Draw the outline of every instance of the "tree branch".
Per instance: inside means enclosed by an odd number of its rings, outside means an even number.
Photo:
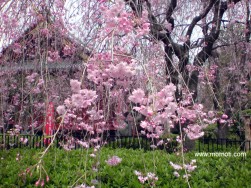
[[[210,0],[210,2],[208,6],[201,12],[199,16],[194,17],[187,31],[186,36],[190,37],[189,38],[185,44],[185,46],[190,46],[190,38],[194,28],[197,23],[204,18],[205,18],[205,17],[209,12],[217,0]]]
[[[175,8],[176,8],[177,4],[177,0],[171,0],[171,2],[168,9],[166,13],[166,20],[169,22],[171,18]]]

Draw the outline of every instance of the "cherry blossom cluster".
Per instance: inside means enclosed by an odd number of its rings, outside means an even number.
[[[104,131],[109,129],[109,127],[117,128],[123,126],[123,110],[126,106],[125,99],[126,91],[130,88],[135,74],[134,65],[131,59],[126,57],[103,52],[105,53],[97,53],[92,56],[88,62],[87,67],[87,79],[89,80],[87,84],[95,85],[95,90],[85,89],[81,89],[81,82],[77,80],[70,80],[71,92],[72,92],[71,97],[66,98],[63,105],[57,106],[57,113],[63,117],[63,127],[67,129],[80,130],[85,130],[90,135],[98,135]],[[91,145],[98,146],[102,140],[98,137],[97,138],[93,138],[88,141],[77,140],[77,143],[87,149]],[[108,96],[103,94],[108,92]]]
[[[12,136],[19,135],[21,131],[22,129],[23,131],[23,127],[22,127],[17,124],[15,125],[14,126],[12,130],[11,128],[8,132],[8,135],[9,133],[11,137]]]
[[[63,52],[64,56],[72,56],[70,55],[74,54],[75,50],[76,50],[74,46],[70,45],[65,45],[63,49]]]
[[[63,149],[67,151],[69,151],[75,148],[75,142],[76,142],[74,138],[72,137],[66,136],[65,140],[67,140],[65,142],[61,142],[60,144]]]
[[[16,129],[14,126],[13,128],[17,130],[13,132],[15,134],[19,134],[20,130],[25,131],[29,131],[33,128],[39,127],[40,123],[41,119],[40,119],[43,115],[45,104],[42,96],[44,93],[44,81],[38,73],[34,72],[31,73],[27,72],[23,72],[21,79],[16,70],[9,73],[12,76],[5,76],[1,75],[1,80],[4,81],[0,83],[3,96],[2,105],[4,108],[3,114],[4,114],[3,118],[8,124],[13,125],[17,124],[22,125],[21,129]],[[19,87],[19,84],[22,80],[22,87]],[[31,109],[33,113],[30,114]]]
[[[129,89],[131,88],[135,80],[135,73],[136,75],[135,66],[135,62],[129,57],[124,57],[123,52],[119,51],[120,55],[114,55],[110,53],[98,53],[93,56],[88,63],[87,68],[87,79],[95,84],[97,93],[98,97],[99,95],[100,110],[103,110],[104,114],[107,118],[107,119],[113,127],[118,128],[119,126],[123,126],[123,113],[128,107],[126,101]],[[108,95],[104,95],[104,93],[108,93]],[[104,101],[108,101],[105,104]],[[108,109],[113,109],[112,111]]]
[[[192,94],[184,93],[184,99],[177,104],[174,97],[175,92],[177,88],[172,84],[168,84],[170,85],[165,86],[162,90],[147,97],[145,93],[142,89],[137,89],[133,91],[131,96],[129,96],[129,100],[136,104],[136,105],[133,109],[142,114],[145,118],[145,120],[141,121],[140,126],[144,130],[140,132],[148,137],[157,138],[161,136],[164,130],[164,126],[166,125],[172,128],[175,125],[180,125],[190,140],[198,139],[204,135],[203,129],[207,127],[207,125],[214,122],[212,114],[208,114],[203,111],[203,105],[199,104],[193,104],[192,99]]]
[[[81,89],[81,82],[80,82],[76,80],[70,80],[70,83],[72,92],[72,96],[66,99],[65,98],[64,104],[57,107],[56,111],[57,111],[59,115],[63,116],[64,122],[63,121],[64,125],[65,128],[69,128],[77,130],[86,130],[89,134],[102,133],[104,129],[106,124],[104,120],[103,111],[101,110],[96,110],[98,109],[94,105],[98,97],[95,90]]]
[[[152,186],[155,186],[155,184],[158,180],[158,177],[156,176],[157,175],[151,172],[148,172],[145,176],[142,172],[138,171],[135,170],[134,173],[138,178],[138,180],[139,180],[141,184],[149,183],[151,187]]]
[[[208,117],[211,118],[211,123],[213,123],[217,122],[222,125],[228,124],[226,125],[231,126],[233,124],[233,120],[226,114],[221,112],[217,112],[219,113],[213,111],[209,111],[208,113]]]
[[[184,173],[183,178],[188,179],[189,175],[190,177],[191,175],[190,173],[194,171],[197,167],[195,164],[196,162],[196,160],[190,160],[192,161],[188,164],[181,165],[177,164],[174,163],[170,161],[170,164],[174,170],[175,170],[173,174],[175,175],[173,176],[180,177],[180,175],[179,171],[181,172],[185,170],[186,170],[186,173],[182,172]]]
[[[40,175],[39,179],[35,182],[35,187],[44,187],[46,182],[49,182],[50,178],[44,168],[41,164],[37,164],[37,165],[32,166],[28,168],[24,171],[19,174],[20,177],[24,179],[26,179],[27,176],[32,177],[34,175],[34,171],[36,170],[40,170]]]
[[[78,185],[73,188],[95,188],[95,186],[89,186],[85,184],[80,184],[82,185]]]
[[[136,37],[141,37],[139,36],[147,35],[150,31],[150,24],[148,20],[148,12],[144,10],[142,13],[142,16],[139,18],[135,18],[135,19],[134,23],[135,22],[137,26],[136,29],[136,33],[137,33]]]
[[[47,174],[46,179],[41,178],[40,180],[40,178],[35,182],[35,186],[38,187],[39,186],[44,187],[45,183],[46,182],[44,181],[49,182],[50,179],[48,175]]]
[[[221,125],[224,125],[222,126],[227,125],[229,126],[233,125],[233,119],[228,116],[227,114],[220,112],[216,113],[216,112],[209,111],[209,112],[214,114],[213,123],[217,122],[218,123]]]
[[[146,132],[142,132],[142,133],[147,135],[147,137],[158,138],[162,135],[163,131],[163,125],[167,124],[171,127],[173,127],[174,120],[177,118],[175,114],[175,112],[177,109],[177,105],[175,101],[174,100],[174,95],[176,88],[173,84],[171,84],[166,86],[160,91],[147,97],[142,89],[137,89],[133,91],[131,96],[129,96],[129,100],[138,105],[133,108],[133,109],[145,116],[147,118],[143,121],[142,121],[140,125]]]
[[[182,91],[183,95],[183,99],[179,102],[179,106],[177,109],[178,124],[182,127],[182,129],[186,134],[186,135],[189,139],[194,140],[204,136],[203,128],[204,130],[208,125],[213,123],[216,121],[215,116],[215,115],[212,111],[206,112],[204,111],[203,106],[203,105],[198,103],[194,103],[192,97],[193,93],[190,93],[188,90],[184,89]],[[183,139],[182,137],[181,140]]]
[[[113,156],[109,158],[106,162],[109,166],[116,166],[122,162],[122,159],[117,156]]]
[[[123,61],[122,62],[120,57],[112,57],[112,55],[108,53],[100,53],[93,56],[95,57],[92,58],[87,66],[87,70],[88,74],[87,78],[91,81],[98,85],[103,85],[109,87],[109,88],[115,85],[124,86],[122,87],[128,88],[131,83],[130,79],[135,75],[134,64]]]
[[[48,62],[54,62],[59,60],[60,59],[59,52],[57,51],[48,51],[48,57],[47,58]]]
[[[198,70],[198,67],[194,65],[190,64],[188,64],[187,66],[186,64],[186,69],[190,72],[195,71],[193,70]]]
[[[220,118],[219,122],[220,124],[224,124],[227,123],[228,116],[225,114],[223,114]]]
[[[118,1],[104,3],[103,1],[100,8],[101,9],[101,13],[103,16],[105,32],[107,34],[114,32],[116,34],[122,35],[127,34],[133,31],[134,29],[137,33],[137,37],[144,35],[149,33],[149,27],[150,25],[147,20],[148,20],[148,15],[147,11],[143,11],[141,17],[136,17],[132,11],[128,11],[125,7],[125,2],[121,0],[116,0]]]
[[[137,67],[137,77],[138,83],[137,87],[141,87],[143,90],[142,86],[147,86],[149,83],[149,79],[150,79],[152,86],[153,84],[157,91],[158,90],[162,89],[166,84],[162,79],[167,77],[165,70],[166,63],[165,62],[165,53],[163,49],[163,44],[154,42],[153,42],[148,45],[152,46],[149,48],[143,45],[141,46],[142,50],[142,56],[141,61],[144,62],[148,62],[140,66],[142,67]]]
[[[28,88],[30,88],[31,92],[31,93],[35,94],[39,94],[42,93],[44,81],[42,78],[39,78],[39,74],[35,72],[30,75],[26,76],[27,83],[26,81],[26,83]]]
[[[216,77],[216,73],[218,66],[214,64],[209,67],[201,67],[199,68],[200,72],[199,71],[199,76],[198,76],[201,81],[201,83],[205,83],[203,84],[210,82],[208,83],[213,83],[215,81]]]
[[[215,82],[217,69],[218,69],[218,66],[214,64],[213,65],[201,67],[190,64],[189,63],[186,67],[186,68],[189,72],[190,73],[194,71],[199,71],[199,75],[198,77],[200,80],[202,84],[211,83]]]
[[[27,144],[28,140],[28,138],[25,138],[21,137],[20,140],[21,143],[26,144]]]
[[[132,13],[125,11],[124,6],[125,8],[125,4],[124,1],[120,0],[119,0],[112,3],[103,3],[101,7],[102,14],[104,15],[106,33],[111,33],[109,32],[113,31],[119,34],[126,34],[130,32],[133,28],[133,23],[131,17],[132,17]]]
[[[179,123],[183,126],[187,125],[187,126],[183,128],[189,139],[194,140],[204,136],[204,134],[203,129],[206,128],[209,123],[212,121],[208,120],[208,115],[203,110],[203,105],[199,104],[193,104],[195,105],[190,105],[186,107],[183,106],[178,108],[177,111],[179,118]]]

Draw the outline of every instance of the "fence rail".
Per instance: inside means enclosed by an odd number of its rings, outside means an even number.
[[[101,142],[106,147],[117,148],[140,149],[149,150],[158,149],[165,150],[170,153],[175,152],[179,144],[175,140],[167,142],[161,145],[157,143],[161,140],[159,139],[149,139],[145,137],[138,137],[125,136],[121,137],[105,137]],[[193,150],[201,152],[201,151],[210,152],[222,151],[237,150],[241,151],[251,147],[251,141],[239,140],[233,139],[235,140],[227,139],[209,139],[203,138],[194,142]],[[48,140],[51,139],[42,135],[6,135],[0,134],[0,149],[23,148],[42,148],[48,145]],[[63,139],[57,136],[53,144],[57,147],[62,147],[68,139]],[[81,145],[76,142],[72,142],[71,147],[72,149],[76,149],[81,148]]]

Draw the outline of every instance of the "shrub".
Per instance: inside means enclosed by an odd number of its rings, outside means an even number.
[[[169,163],[171,161],[178,164],[182,164],[181,157],[177,157],[177,154],[169,154],[163,151],[150,151],[127,149],[116,149],[104,148],[99,152],[95,158],[91,157],[92,149],[88,150],[76,150],[67,152],[59,149],[53,148],[45,157],[42,164],[51,180],[45,183],[45,187],[67,187],[73,185],[79,185],[83,183],[87,185],[93,185],[93,183],[97,183],[103,187],[137,187],[141,188],[142,186],[134,173],[135,170],[145,173],[152,172],[159,178],[156,182],[156,187],[187,187],[187,184],[182,176],[177,179],[174,175],[174,170]],[[195,157],[194,153],[187,153],[185,156],[186,163],[192,159],[196,159],[198,168],[192,173],[190,180],[191,187],[248,187],[251,183],[250,177],[251,157],[241,158],[236,158],[232,157],[226,158],[204,157]],[[12,150],[5,150],[0,153],[1,160],[0,185],[1,188],[18,187],[33,187],[39,178],[39,170],[35,168],[31,176],[22,174],[26,169],[37,163],[40,150],[30,149]],[[105,162],[112,156],[117,156],[123,160],[116,166],[110,166]],[[146,184],[144,187],[150,186]]]

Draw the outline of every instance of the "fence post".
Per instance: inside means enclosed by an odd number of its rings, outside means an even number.
[[[40,149],[41,149],[43,145],[44,141],[43,143],[44,138],[42,137],[45,137],[40,135],[40,143],[39,141],[40,145],[39,143]]]
[[[208,152],[211,152],[210,143],[213,141],[207,138],[208,150]]]
[[[0,137],[1,135],[0,140],[1,147],[0,148],[3,149],[3,136],[1,134]]]
[[[7,144],[7,148],[9,148],[10,144],[9,145],[10,139],[8,135],[8,137],[7,141],[8,139]]]
[[[214,152],[214,140],[212,138],[211,142],[212,140],[211,144],[212,148],[212,152]]]
[[[32,141],[31,137],[32,139],[31,135],[26,135],[28,140],[28,144],[30,149],[32,148]]]
[[[56,148],[60,147],[59,146],[59,142],[58,137],[54,138],[56,139]]]
[[[35,135],[33,135],[32,138],[32,147],[35,148]]]

